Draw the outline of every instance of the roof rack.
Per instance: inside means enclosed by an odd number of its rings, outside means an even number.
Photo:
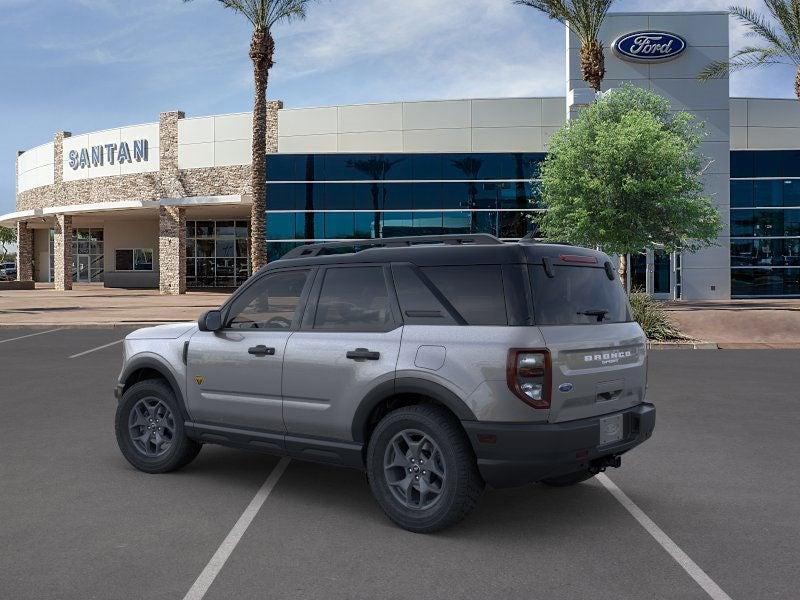
[[[383,238],[359,241],[333,242],[305,245],[292,249],[280,258],[285,259],[304,258],[330,254],[343,254],[354,253],[373,248],[408,247],[418,245],[438,244],[451,245],[491,245],[504,244],[501,240],[489,234],[478,234],[456,235],[438,235]]]

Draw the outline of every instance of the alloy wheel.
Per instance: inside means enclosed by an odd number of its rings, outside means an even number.
[[[384,454],[384,478],[394,498],[406,508],[420,510],[429,509],[439,501],[443,493],[446,479],[446,470],[443,455],[437,443],[428,434],[412,429],[405,429],[394,436],[389,443]]]
[[[147,397],[138,401],[131,410],[128,421],[129,434],[135,448],[144,455],[150,458],[160,457],[170,450],[175,433],[175,422],[170,408],[162,401],[154,397]]]

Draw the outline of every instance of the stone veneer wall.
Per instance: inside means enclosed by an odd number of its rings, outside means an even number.
[[[17,225],[17,281],[33,281],[33,229],[27,227],[27,223],[19,222]]]
[[[73,238],[72,217],[69,215],[57,215],[55,220],[54,243],[54,286],[57,291],[71,290],[73,285],[72,276],[72,263]]]
[[[159,289],[162,294],[176,295],[185,293],[186,289],[186,228],[185,209],[179,207],[159,206]]]

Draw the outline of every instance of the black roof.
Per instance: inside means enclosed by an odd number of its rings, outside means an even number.
[[[602,267],[609,258],[604,253],[594,250],[570,245],[537,243],[532,240],[524,239],[519,242],[506,243],[487,233],[474,235],[424,236],[370,240],[363,242],[336,242],[303,246],[293,249],[279,260],[268,263],[267,270],[297,266],[366,263],[407,262],[422,266],[492,264],[541,264],[544,257],[550,258],[555,264],[579,263],[588,266]],[[582,262],[581,257],[592,262]]]

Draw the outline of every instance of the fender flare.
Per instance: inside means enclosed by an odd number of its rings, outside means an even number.
[[[172,371],[169,366],[162,361],[152,356],[147,355],[134,358],[125,364],[124,368],[119,378],[118,388],[120,389],[120,400],[122,396],[122,388],[126,387],[129,379],[136,372],[143,369],[149,369],[157,372],[165,379],[172,389],[180,408],[184,421],[189,421],[190,419],[182,389],[179,385],[175,375]]]
[[[415,394],[429,397],[446,407],[461,421],[476,421],[477,417],[461,398],[443,385],[429,380],[412,377],[403,377],[381,383],[371,390],[361,401],[354,415],[351,432],[354,441],[364,443],[365,439],[364,432],[370,416],[375,408],[386,399],[397,394]]]

